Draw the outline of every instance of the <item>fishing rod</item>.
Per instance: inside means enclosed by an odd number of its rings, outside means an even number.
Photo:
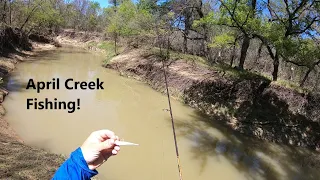
[[[180,162],[178,147],[176,135],[174,121],[172,110],[170,97],[168,85],[166,69],[165,68],[165,63],[163,58],[162,61],[162,66],[165,79],[165,83],[167,96],[168,101],[169,109],[171,120],[173,134],[174,138],[175,148],[176,152],[177,162],[179,173],[180,180],[183,180],[182,175],[181,167]],[[169,55],[169,52],[167,49],[167,59]]]

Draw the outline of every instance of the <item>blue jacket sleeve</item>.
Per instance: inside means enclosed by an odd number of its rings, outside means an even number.
[[[80,147],[70,154],[70,158],[63,163],[56,172],[52,180],[88,180],[92,178],[94,176],[98,174],[99,173],[95,170],[90,170],[84,158]]]

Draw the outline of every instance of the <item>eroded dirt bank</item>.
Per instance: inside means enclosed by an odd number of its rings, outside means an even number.
[[[32,42],[33,51],[14,51],[4,55],[6,57],[0,56],[0,77],[2,81],[0,91],[0,179],[50,179],[53,175],[56,170],[61,164],[65,159],[60,155],[53,154],[37,148],[30,147],[24,144],[22,140],[9,125],[4,116],[6,112],[2,104],[6,96],[9,92],[2,86],[6,83],[3,83],[10,74],[14,70],[17,63],[22,62],[26,60],[31,56],[36,56],[40,53],[45,53],[46,51],[54,49],[55,45],[38,43]]]
[[[242,76],[241,74],[237,77],[228,75],[228,73],[218,70],[213,70],[207,67],[183,60],[182,58],[177,60],[168,62],[168,78],[169,88],[173,96],[183,101],[187,104],[209,115],[213,121],[218,121],[227,126],[233,129],[249,136],[255,136],[261,139],[287,144],[320,150],[320,95],[300,93],[274,84],[269,80],[263,77],[255,75],[247,76]],[[164,92],[164,76],[162,70],[162,64],[160,58],[156,55],[148,53],[146,50],[136,50],[120,55],[112,59],[105,67],[117,70],[123,75],[130,76],[146,82],[152,87],[160,92]]]

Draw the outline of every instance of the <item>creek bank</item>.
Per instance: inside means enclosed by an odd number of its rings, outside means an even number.
[[[168,62],[168,70],[167,70],[169,90],[174,97],[210,116],[213,121],[219,122],[243,134],[274,142],[320,150],[320,95],[307,93],[302,93],[276,85],[269,80],[261,76],[255,75],[240,77],[236,77],[228,75],[222,71],[216,70],[197,64],[189,62],[183,59],[178,59],[173,61]],[[147,50],[133,50],[111,59],[109,63],[104,65],[104,67],[119,71],[122,75],[129,76],[145,82],[158,91],[164,93],[165,87],[164,77],[162,67],[161,58],[157,55],[151,53]]]
[[[101,49],[97,48],[97,47],[93,45],[96,44],[105,40],[105,39],[101,33],[85,32],[80,31],[76,31],[72,29],[63,29],[55,39],[58,43],[69,46],[78,47],[89,50],[96,51],[102,51]]]
[[[44,53],[47,51],[55,49],[56,44],[48,44],[28,41],[30,48],[26,50],[20,48],[16,46],[6,49],[5,53],[0,54],[0,77],[1,81],[0,94],[0,179],[50,179],[56,170],[63,162],[66,159],[60,155],[53,154],[37,148],[30,147],[24,144],[22,140],[10,126],[4,117],[6,112],[2,104],[5,98],[9,93],[4,86],[5,82],[12,71],[14,71],[17,63],[27,61],[29,57],[36,56],[40,53]]]

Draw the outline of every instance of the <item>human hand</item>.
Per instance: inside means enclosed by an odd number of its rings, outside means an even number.
[[[89,169],[94,170],[103,164],[107,159],[113,155],[115,155],[119,153],[120,147],[115,144],[115,140],[116,141],[120,139],[115,135],[115,133],[109,130],[102,130],[91,133],[91,134],[83,144],[81,147],[82,152],[84,158],[88,165]]]

